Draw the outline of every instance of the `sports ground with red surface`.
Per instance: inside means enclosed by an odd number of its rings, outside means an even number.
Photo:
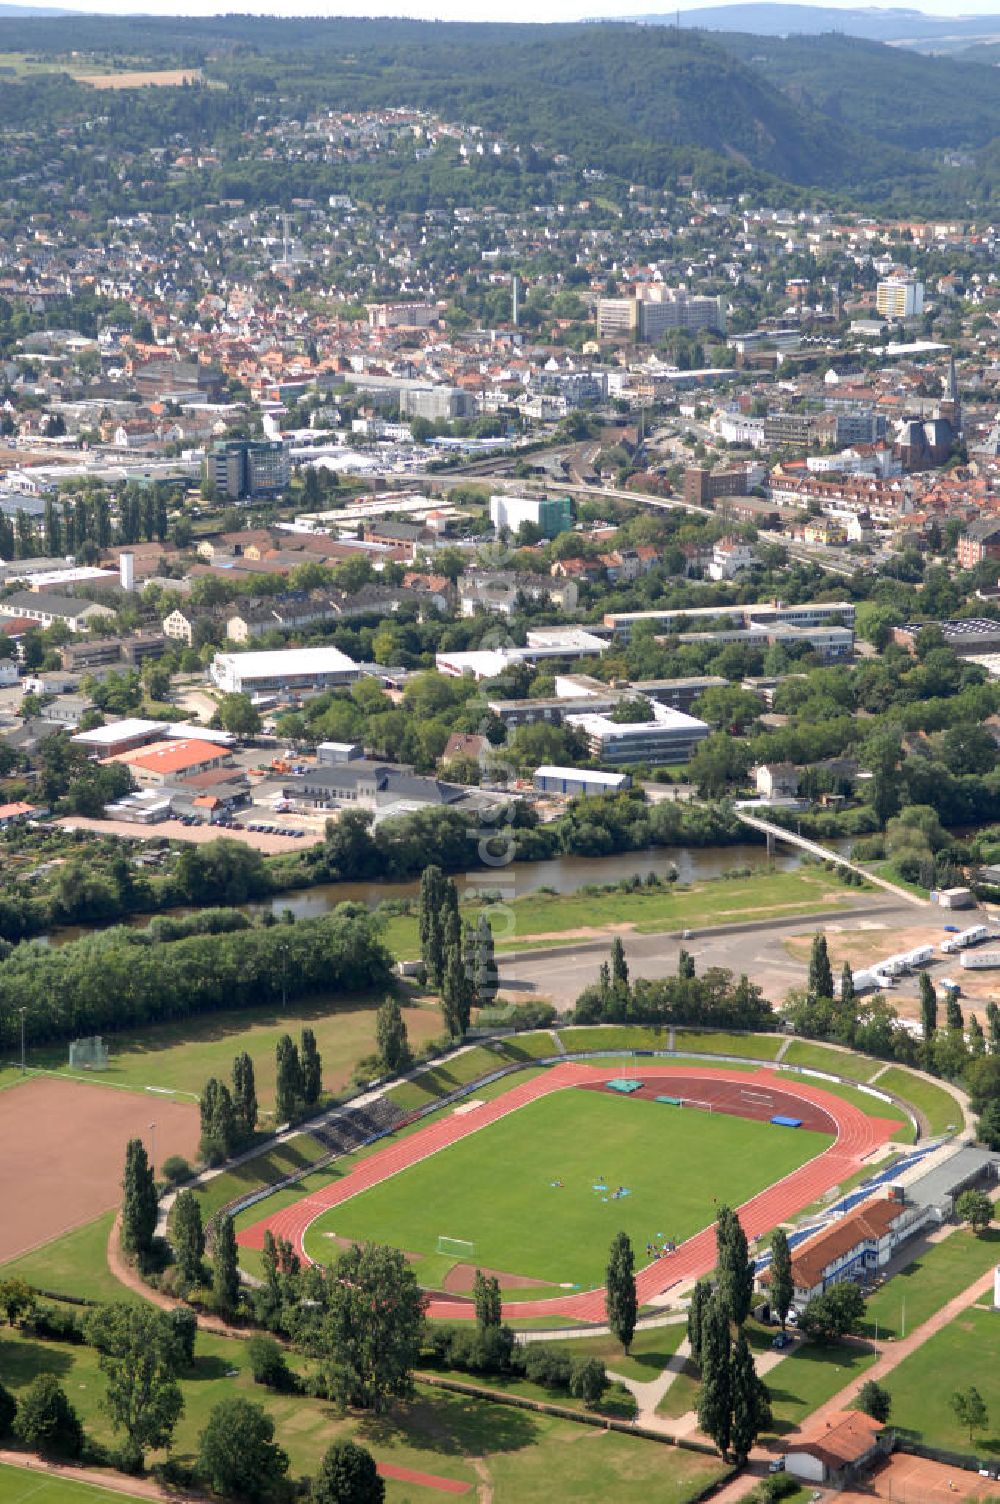
[[[836,1135],[829,1148],[738,1207],[740,1219],[749,1239],[766,1234],[854,1174],[893,1134],[897,1124],[885,1118],[871,1118],[853,1104],[819,1087],[766,1068],[751,1072],[708,1067],[636,1063],[627,1074],[642,1083],[643,1095],[678,1097],[691,1106],[762,1121],[779,1114],[800,1119],[803,1126]],[[242,1230],[237,1237],[241,1246],[260,1249],[266,1230],[291,1241],[303,1257],[305,1230],[325,1212],[553,1092],[585,1088],[603,1088],[622,1071],[568,1061],[526,1081],[496,1099],[440,1119],[362,1160],[340,1179]],[[636,1273],[640,1305],[708,1272],[715,1264],[714,1224],[710,1224],[665,1256],[656,1258]],[[505,1319],[558,1317],[598,1323],[605,1317],[603,1289],[592,1289],[525,1301],[504,1301]],[[473,1313],[470,1301],[443,1294],[430,1296],[429,1316],[452,1320],[468,1319]]]

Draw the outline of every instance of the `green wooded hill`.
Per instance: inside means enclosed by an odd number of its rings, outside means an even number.
[[[427,23],[401,20],[119,17],[83,16],[53,20],[0,18],[0,50],[68,66],[70,50],[94,59],[202,66],[209,80],[226,83],[230,100],[224,105],[216,89],[189,90],[183,107],[169,104],[185,90],[134,91],[130,139],[150,139],[161,111],[180,132],[185,114],[246,115],[252,103],[295,116],[320,105],[337,110],[409,105],[498,131],[523,146],[522,171],[530,171],[530,148],[566,154],[575,169],[595,168],[623,181],[672,187],[679,173],[694,172],[699,185],[712,193],[780,191],[782,184],[887,205],[904,202],[910,211],[961,205],[980,179],[942,166],[944,148],[987,148],[996,120],[1000,76],[982,65],[920,56],[839,35],[783,40],[624,24],[525,26]],[[75,112],[89,92],[80,84],[55,93],[40,87],[37,76],[0,80],[0,118],[44,125],[44,115]],[[121,94],[108,106],[113,124],[129,112]]]
[[[1000,71],[988,63],[926,56],[841,34],[763,38],[749,33],[718,33],[715,39],[793,102],[866,136],[913,150],[986,146],[997,134],[1000,120]]]

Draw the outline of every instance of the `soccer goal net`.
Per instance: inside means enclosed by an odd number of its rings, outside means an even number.
[[[108,1068],[109,1058],[109,1049],[100,1036],[92,1036],[71,1041],[69,1048],[69,1065],[75,1068],[93,1070],[104,1070]]]
[[[437,1253],[465,1259],[470,1259],[474,1257],[475,1251],[475,1242],[439,1235],[437,1242]]]

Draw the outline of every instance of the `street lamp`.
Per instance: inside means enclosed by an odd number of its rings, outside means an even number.
[[[149,1129],[151,1133],[151,1161],[150,1165],[151,1171],[155,1174],[156,1148],[156,1123],[154,1121],[149,1124]]]
[[[25,1033],[25,1020],[26,1008],[21,1006],[18,1010],[20,1015],[20,1032],[21,1054],[21,1070],[22,1074],[26,1074]]]

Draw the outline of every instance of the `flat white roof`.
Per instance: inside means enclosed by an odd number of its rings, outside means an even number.
[[[542,765],[535,770],[534,778],[557,778],[616,787],[627,781],[630,775],[623,773],[614,773],[548,765]]]
[[[88,731],[76,733],[72,738],[74,742],[97,747],[112,745],[123,739],[129,739],[143,735],[162,735],[165,723],[139,718],[126,718]]]
[[[566,715],[566,722],[590,734],[607,736],[630,737],[657,730],[698,731],[708,732],[709,727],[704,721],[669,707],[653,703],[654,719],[650,721],[619,722],[606,715],[592,712]]]
[[[347,671],[356,668],[355,661],[334,647],[317,647],[240,653],[218,653],[214,661],[236,666],[242,678],[331,672],[339,670]]]
[[[159,722],[157,726],[163,736],[170,738],[194,739],[212,743],[220,746],[229,747],[235,744],[236,738],[233,734],[223,730],[203,726],[189,722],[175,722],[171,723]]]

